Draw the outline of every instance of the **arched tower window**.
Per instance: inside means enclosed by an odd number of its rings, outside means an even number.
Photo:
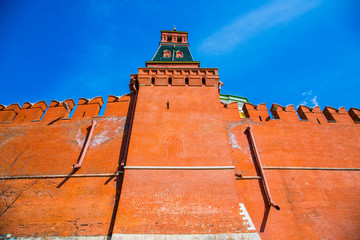
[[[176,136],[173,136],[168,139],[167,140],[167,151],[168,159],[172,161],[173,163],[175,162],[179,162],[183,161],[184,157],[184,146],[183,141],[180,137]]]
[[[166,50],[164,51],[163,52],[163,58],[170,58],[171,56],[171,52],[167,50]]]
[[[202,78],[202,85],[206,85],[206,79],[204,78]]]
[[[151,80],[151,85],[155,85],[155,77],[152,77]]]
[[[170,76],[168,79],[168,85],[172,85],[172,78]]]
[[[183,52],[181,51],[176,51],[176,58],[183,58]]]
[[[188,87],[189,83],[189,78],[186,77],[185,80],[185,85],[187,85]]]

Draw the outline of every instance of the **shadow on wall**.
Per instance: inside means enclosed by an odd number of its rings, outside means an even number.
[[[110,221],[107,237],[108,240],[112,238],[113,231],[117,214],[118,209],[120,200],[123,181],[124,175],[119,172],[123,172],[123,167],[126,162],[128,144],[127,143],[129,140],[131,132],[131,128],[133,113],[136,103],[137,93],[132,91],[132,93],[130,96],[130,103],[128,107],[127,114],[124,131],[121,145],[118,166],[118,173],[117,177],[111,177],[103,184],[107,184],[115,178],[116,184],[115,201],[112,214]]]
[[[268,203],[268,197],[267,197],[263,182],[262,183],[262,179],[260,179],[256,181],[258,181],[259,187],[260,188],[264,203],[264,213],[262,223],[260,228],[260,232],[264,232],[267,222],[271,207]],[[252,160],[255,165],[257,176],[261,176],[260,169],[259,171],[259,167],[257,164],[255,153],[252,144],[249,131],[246,130],[244,133],[246,135],[248,142]]]
[[[15,203],[20,196],[33,185],[36,184],[39,179],[36,179],[24,188],[20,189],[13,187],[16,182],[21,174],[25,170],[26,172],[26,167],[31,159],[33,155],[28,151],[29,147],[19,151],[19,147],[15,144],[14,152],[8,150],[8,159],[1,159],[1,161],[6,162],[11,161],[10,165],[6,172],[0,181],[0,217],[8,211]],[[20,169],[18,176],[9,176],[14,168]]]

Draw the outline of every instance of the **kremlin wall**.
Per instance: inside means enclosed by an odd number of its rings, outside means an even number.
[[[274,103],[271,107],[264,104],[253,105],[244,98],[234,96],[226,101],[220,94],[221,84],[217,68],[200,68],[200,62],[193,61],[187,41],[188,32],[161,31],[161,42],[152,60],[130,77],[130,93],[119,97],[109,95],[103,116],[98,115],[105,101],[100,96],[90,100],[82,98],[75,104],[74,100],[29,103],[0,106],[0,233],[3,239],[47,238],[102,239],[360,239],[360,110],[356,108],[341,109],[299,106],[297,110],[291,105],[285,107]]]

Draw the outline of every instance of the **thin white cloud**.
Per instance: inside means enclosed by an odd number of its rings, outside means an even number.
[[[245,15],[239,16],[229,24],[213,34],[203,41],[199,48],[199,50],[205,53],[215,55],[226,52],[231,52],[237,45],[246,41],[257,34],[274,26],[283,23],[285,23],[310,10],[318,6],[321,0],[276,0],[255,10]]]
[[[314,106],[317,106],[318,104],[317,100],[317,96],[313,96],[315,97],[310,100]]]
[[[319,105],[317,101],[317,96],[313,96],[312,92],[314,91],[312,90],[308,90],[310,91],[306,91],[302,93],[302,96],[306,99],[303,99],[299,105],[297,107],[301,105],[307,106],[310,107],[314,107]]]
[[[312,95],[312,90],[308,90],[310,91],[304,92],[303,91],[302,96],[308,95]]]
[[[297,107],[301,105],[307,106],[308,102],[305,100],[303,100]]]

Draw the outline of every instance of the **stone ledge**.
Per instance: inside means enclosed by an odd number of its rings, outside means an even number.
[[[261,239],[258,233],[231,233],[227,234],[205,234],[183,235],[177,235],[149,234],[113,234],[112,236],[112,240],[133,240],[137,239],[142,240],[261,240]]]

